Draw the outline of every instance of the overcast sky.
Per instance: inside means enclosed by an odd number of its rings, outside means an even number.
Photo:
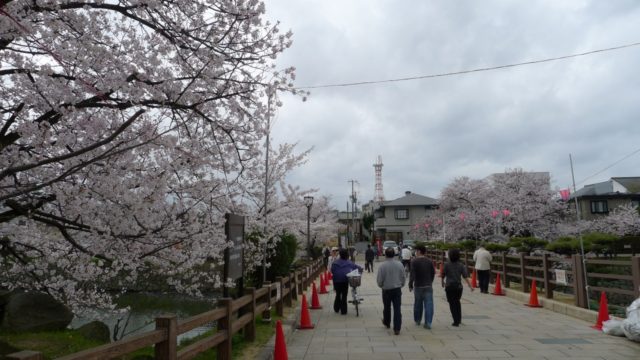
[[[513,168],[550,172],[554,189],[571,185],[569,154],[573,156],[577,187],[619,176],[640,176],[640,45],[623,49],[558,61],[492,71],[419,80],[372,85],[313,89],[307,102],[285,95],[272,131],[274,142],[298,142],[299,150],[314,147],[307,164],[290,174],[288,181],[303,188],[317,188],[321,194],[331,195],[335,206],[344,209],[351,191],[350,179],[358,180],[359,201],[364,204],[373,198],[375,181],[373,163],[380,154],[384,164],[382,175],[386,201],[403,196],[405,190],[436,198],[444,187],[457,177],[466,176],[478,179]],[[281,29],[294,31],[294,45],[277,60],[280,67],[296,66],[297,87],[379,80],[455,72],[556,57],[640,42],[640,2],[633,0],[460,1],[334,0],[267,0],[267,18],[281,21]],[[582,181],[634,152],[639,151],[597,176]]]

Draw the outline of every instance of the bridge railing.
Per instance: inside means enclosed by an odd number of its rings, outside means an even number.
[[[305,267],[289,274],[285,277],[277,277],[274,283],[266,283],[260,288],[245,288],[245,295],[236,299],[226,298],[219,299],[215,309],[181,320],[172,314],[157,317],[155,321],[156,329],[114,342],[58,358],[57,360],[104,359],[116,358],[153,345],[155,359],[170,360],[183,360],[190,359],[211,348],[216,348],[218,360],[231,359],[232,341],[233,335],[242,332],[245,341],[255,341],[255,322],[259,314],[270,314],[273,305],[277,315],[283,316],[285,306],[291,307],[293,302],[324,270],[322,259],[318,259]],[[209,336],[178,350],[178,335],[212,322],[217,323],[217,331]],[[36,360],[45,359],[42,353],[32,351],[23,351],[7,355],[7,359]]]
[[[640,297],[640,256],[621,257],[614,260],[597,258],[589,258],[584,261],[581,255],[573,255],[567,258],[553,257],[548,254],[540,256],[530,256],[523,253],[512,255],[494,252],[491,264],[492,282],[496,275],[500,275],[503,282],[503,286],[507,288],[513,287],[512,283],[517,283],[517,287],[521,288],[523,292],[529,292],[532,280],[536,280],[537,286],[541,288],[543,296],[551,300],[554,296],[554,290],[561,290],[573,296],[575,305],[584,308],[588,308],[585,278],[589,285],[589,292],[596,292],[604,291],[609,295],[633,298]],[[446,252],[438,250],[428,250],[427,255],[438,263],[446,261]],[[472,272],[474,265],[473,252],[461,252],[461,260]],[[562,270],[566,278],[556,278],[557,270]],[[615,282],[615,286],[608,286],[600,285],[603,279],[609,284]],[[589,294],[593,300],[594,294]]]

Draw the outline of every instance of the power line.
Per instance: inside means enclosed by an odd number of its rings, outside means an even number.
[[[577,183],[577,184],[581,184],[585,182],[589,179],[594,177],[600,174],[616,165],[630,157],[640,152],[640,147],[632,152],[611,164],[606,167],[603,169],[585,178]]]
[[[424,79],[459,75],[480,72],[496,70],[515,67],[542,63],[584,56],[604,52],[618,50],[640,45],[640,42],[618,46],[590,51],[581,53],[562,56],[518,63],[482,68],[445,73],[407,77],[382,80],[366,81],[347,83],[343,83],[307,86],[297,87],[297,90],[339,87],[347,87],[356,86],[377,84],[399,82]]]

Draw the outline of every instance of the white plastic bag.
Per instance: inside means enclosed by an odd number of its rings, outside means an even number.
[[[345,275],[348,277],[351,277],[360,276],[360,274],[358,269],[355,269]]]
[[[602,324],[602,331],[607,334],[615,336],[619,336],[624,337],[625,335],[624,330],[623,332],[622,325],[623,321],[618,319],[609,319],[611,320],[604,321]]]
[[[626,310],[627,317],[622,323],[622,328],[624,333],[627,338],[633,341],[640,342],[640,297],[631,303],[631,304]]]

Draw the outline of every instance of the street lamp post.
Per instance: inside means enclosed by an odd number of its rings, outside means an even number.
[[[305,196],[304,199],[304,204],[307,208],[307,254],[310,258],[311,254],[310,235],[310,211],[313,204],[313,200],[314,200],[313,196]]]

